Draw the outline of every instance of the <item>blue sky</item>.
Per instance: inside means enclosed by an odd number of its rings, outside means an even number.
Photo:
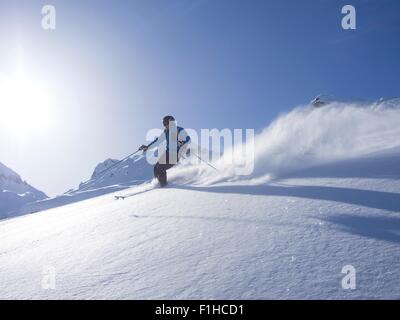
[[[120,158],[132,152],[143,142],[148,128],[160,127],[162,115],[173,114],[181,125],[192,128],[251,128],[261,130],[280,113],[306,102],[319,93],[325,93],[347,99],[374,99],[399,96],[400,2],[395,0],[353,1],[308,0],[304,1],[231,0],[51,1],[57,11],[57,29],[51,32],[41,30],[41,7],[51,2],[30,0],[26,1],[2,1],[0,5],[0,75],[11,75],[21,62],[28,77],[48,85],[52,93],[51,126],[41,132],[32,132],[23,139],[13,139],[13,134],[3,132],[0,141],[0,161],[17,171],[29,182],[51,195],[63,192],[89,177],[95,165],[109,157]],[[341,7],[346,4],[353,4],[357,11],[357,30],[343,30],[341,26]]]

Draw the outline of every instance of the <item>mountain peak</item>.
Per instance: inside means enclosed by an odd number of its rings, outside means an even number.
[[[0,179],[4,179],[11,178],[15,180],[20,180],[22,183],[22,180],[20,176],[18,174],[8,167],[1,162],[0,163]]]
[[[98,174],[109,168],[113,165],[117,163],[120,160],[109,158],[104,161],[98,164],[95,169],[91,177],[91,179],[95,178]]]
[[[24,205],[40,200],[46,199],[47,195],[28,184],[26,181],[22,180],[20,176],[15,172],[0,162],[0,218],[6,217],[10,212],[17,210]]]

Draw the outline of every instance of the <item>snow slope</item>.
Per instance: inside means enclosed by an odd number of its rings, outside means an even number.
[[[399,163],[399,154],[376,159],[365,158],[354,163],[342,163],[333,173],[330,167],[321,167],[293,178],[274,181],[266,185],[253,186],[234,184],[207,186],[172,186],[166,189],[154,189],[123,200],[115,201],[107,195],[35,214],[2,221],[0,225],[0,298],[69,298],[74,299],[109,298],[118,299],[179,298],[247,299],[316,298],[400,298],[400,255],[399,180],[388,176],[395,168],[397,177],[400,173],[395,163]],[[342,266],[352,264],[357,269],[357,289],[353,291],[341,290]],[[49,266],[56,269],[56,286],[54,290],[42,290],[43,272]],[[347,177],[347,170],[351,171],[351,164],[356,170],[354,176]],[[377,160],[383,171],[376,171]]]
[[[28,203],[44,199],[48,198],[44,193],[38,190],[31,186],[26,182],[22,180],[20,176],[12,170],[0,162],[0,219],[6,216],[9,212],[17,209]]]
[[[171,183],[167,189],[159,189],[148,183],[115,193],[135,194],[124,200],[114,201],[112,193],[33,214],[0,221],[0,299],[82,298],[145,299],[153,298],[182,299],[204,298],[209,299],[352,299],[379,298],[400,299],[400,140],[398,125],[400,118],[399,108],[383,108],[337,105],[312,111],[305,106],[279,118],[256,137],[255,171],[250,177],[234,176],[233,166],[218,162],[219,173],[203,165],[173,168],[170,173]],[[350,264],[356,268],[357,290],[343,290],[341,268]],[[49,268],[55,272],[55,289],[49,289],[42,286]]]

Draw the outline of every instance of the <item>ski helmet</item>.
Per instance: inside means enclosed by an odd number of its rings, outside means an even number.
[[[170,121],[175,121],[175,118],[173,116],[169,115],[167,116],[165,116],[162,121],[164,126],[168,126]]]

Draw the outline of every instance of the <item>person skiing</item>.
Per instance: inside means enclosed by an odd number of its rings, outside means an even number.
[[[177,126],[174,117],[170,115],[164,117],[162,121],[164,128],[164,130],[162,134],[148,145],[142,145],[139,149],[145,152],[151,148],[152,149],[160,145],[161,143],[166,142],[166,148],[164,153],[162,153],[154,167],[154,176],[158,181],[161,187],[167,186],[167,170],[171,168],[178,163],[180,157],[185,151],[191,139],[184,128]]]
[[[314,107],[316,108],[321,107],[327,104],[327,102],[323,101],[320,96],[318,96],[311,102]]]

